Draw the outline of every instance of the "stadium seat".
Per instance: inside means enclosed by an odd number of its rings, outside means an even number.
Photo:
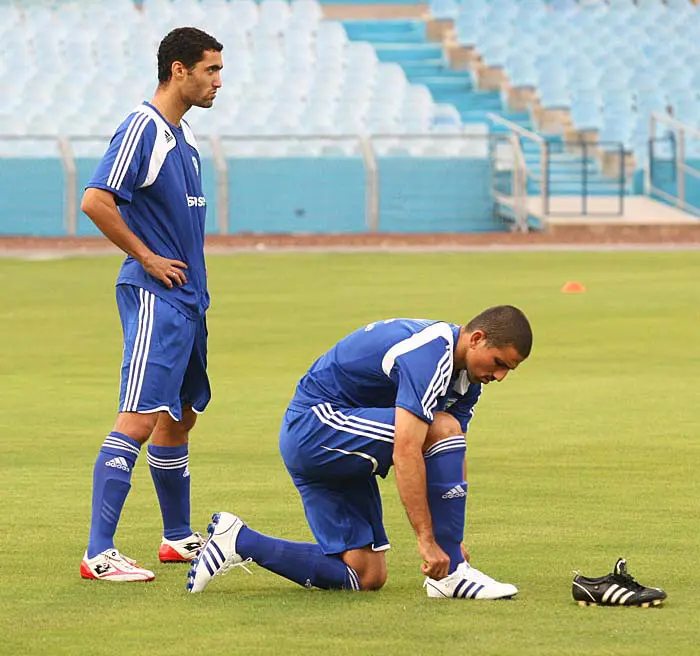
[[[695,36],[694,27],[700,25],[700,10],[687,0],[598,0],[573,2],[528,0],[519,3],[502,0],[461,3],[455,22],[455,35],[462,46],[475,46],[487,65],[503,67],[511,85],[518,87],[536,87],[544,108],[571,108],[573,124],[580,128],[600,129],[603,137],[612,140],[616,134],[627,147],[632,143],[632,125],[637,142],[648,134],[650,112],[665,112],[670,106],[676,117],[695,125],[699,119],[696,89],[700,81],[700,74],[696,73],[700,43]],[[438,12],[449,13],[449,2],[436,8]]]

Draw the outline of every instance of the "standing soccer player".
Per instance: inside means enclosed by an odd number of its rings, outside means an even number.
[[[200,157],[196,141],[183,116],[192,106],[210,108],[221,85],[222,45],[211,36],[195,28],[173,29],[160,43],[158,51],[158,86],[153,99],[138,106],[118,128],[84,195],[81,207],[106,237],[127,254],[117,280],[116,293],[124,340],[119,410],[114,428],[103,442],[94,466],[91,521],[88,547],[79,568],[82,578],[112,581],[150,581],[155,575],[115,549],[114,535],[130,486],[131,475],[143,444],[151,437],[147,457],[163,517],[164,535],[159,552],[160,562],[190,561],[204,541],[190,526],[190,481],[188,467],[188,441],[198,413],[204,412],[211,395],[207,372],[207,330],[205,314],[209,305],[204,254],[206,201],[202,191]]]
[[[301,585],[326,589],[378,590],[387,579],[385,553],[390,544],[384,528],[377,476],[385,477],[393,464],[399,494],[417,539],[428,596],[442,598],[493,599],[511,597],[519,591],[514,585],[498,582],[470,565],[463,543],[467,490],[465,466],[466,431],[484,384],[501,380],[531,354],[532,332],[528,320],[519,309],[507,305],[488,308],[463,326],[419,319],[399,319],[375,322],[355,331],[317,359],[299,383],[282,422],[279,449],[300,495],[316,544],[285,541],[256,532],[231,513],[214,514],[210,537],[188,574],[188,590],[200,593],[216,575],[251,561]]]

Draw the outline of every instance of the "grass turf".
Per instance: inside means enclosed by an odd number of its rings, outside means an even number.
[[[415,543],[390,476],[382,485],[391,550],[388,554],[389,582],[381,593],[357,594],[305,590],[256,567],[253,577],[237,570],[194,597],[184,593],[186,566],[156,564],[161,522],[147,465],[139,463],[117,536],[117,547],[157,571],[153,584],[109,585],[80,580],[77,570],[87,539],[92,463],[116,411],[121,340],[112,286],[119,262],[116,257],[27,262],[0,260],[4,302],[0,306],[0,399],[2,531],[0,535],[0,654],[187,654],[202,650],[217,654],[587,654],[695,654],[699,640],[697,544],[700,448],[697,432],[700,296],[697,278],[700,253],[685,253],[283,254],[212,256],[208,261],[213,304],[209,316],[213,402],[192,435],[191,454],[193,524],[202,531],[214,509],[237,511],[255,529],[290,539],[310,539],[300,504],[276,450],[280,417],[298,379],[313,359],[350,330],[381,317],[416,316],[463,322],[488,305],[507,302],[521,306],[531,318],[536,336],[532,357],[502,384],[489,386],[478,405],[469,436],[468,542],[474,564],[497,578],[517,584],[521,592],[513,602],[428,601],[422,588]],[[644,584],[663,586],[670,596],[662,609],[578,608],[570,597],[572,569],[594,576],[608,572],[619,555],[627,557],[630,570]],[[585,295],[562,295],[559,286],[573,278],[587,285]]]

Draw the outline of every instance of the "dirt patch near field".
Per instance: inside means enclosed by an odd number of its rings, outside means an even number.
[[[521,249],[554,247],[565,248],[632,246],[653,248],[700,247],[700,221],[697,226],[645,226],[627,227],[603,226],[566,228],[544,233],[384,233],[287,235],[281,234],[248,234],[208,237],[206,243],[208,252],[290,250],[410,250]],[[0,237],[0,253],[6,256],[41,255],[49,256],[110,253],[117,253],[117,249],[102,237],[69,238]]]

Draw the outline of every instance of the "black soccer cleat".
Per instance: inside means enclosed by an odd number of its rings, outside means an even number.
[[[589,578],[577,573],[573,580],[572,587],[573,598],[579,605],[586,606],[590,605],[613,606],[630,606],[647,607],[660,605],[667,596],[665,592],[659,588],[646,587],[640,584],[627,572],[625,559],[621,558],[616,561],[613,573],[597,578]]]

